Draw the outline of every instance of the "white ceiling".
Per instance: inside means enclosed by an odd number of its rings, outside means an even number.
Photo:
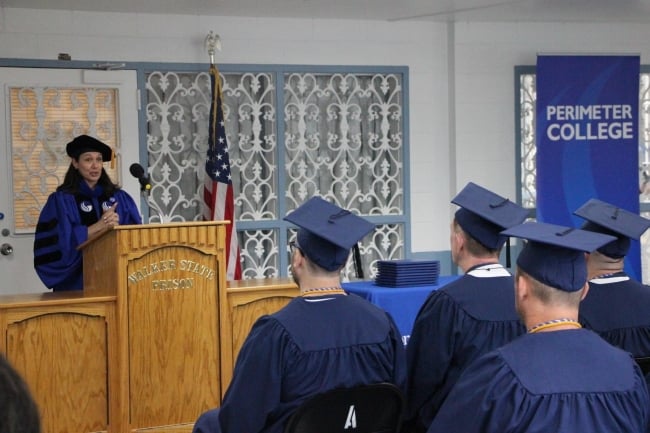
[[[650,0],[0,0],[0,7],[139,13],[264,17],[343,19],[361,19],[391,21],[423,20],[427,21],[558,22],[627,22],[650,23]]]

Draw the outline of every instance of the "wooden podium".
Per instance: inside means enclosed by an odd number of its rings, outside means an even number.
[[[227,312],[220,311],[220,307],[226,308],[226,299],[219,300],[220,293],[225,293],[225,224],[217,222],[200,222],[196,223],[118,226],[81,246],[84,257],[84,291],[89,295],[116,295],[116,345],[115,370],[109,364],[109,402],[109,428],[118,432],[165,426],[193,423],[201,412],[220,404],[222,370],[231,371],[232,365],[220,359],[221,345],[230,346],[230,342],[218,331],[230,336]]]
[[[234,281],[229,286],[225,280],[225,224],[221,222],[182,223],[118,226],[89,240],[81,246],[84,256],[84,290],[33,295],[0,296],[0,349],[25,378],[37,401],[42,416],[44,433],[75,433],[190,432],[198,414],[218,406],[231,378],[235,359],[254,321],[262,315],[275,312],[300,292],[292,281],[273,279]]]

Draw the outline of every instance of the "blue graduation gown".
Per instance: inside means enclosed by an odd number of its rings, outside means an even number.
[[[589,330],[577,329],[524,335],[505,346],[479,358],[466,369],[431,424],[428,433],[537,433],[560,432],[565,433],[608,432],[644,433],[648,425],[650,401],[645,381],[640,370],[629,354],[609,344]]]
[[[67,290],[81,290],[83,286],[83,276],[82,253],[75,248],[88,239],[88,227],[100,220],[103,211],[102,207],[110,206],[117,200],[116,212],[119,214],[120,224],[138,224],[142,222],[136,204],[129,194],[119,188],[111,197],[103,193],[103,189],[98,185],[93,191],[82,181],[80,193],[76,195],[58,190],[50,195],[40,214],[35,234],[34,251],[34,267],[39,277],[47,287],[56,291]]]
[[[407,347],[407,367],[408,372],[407,401],[408,407],[406,419],[407,426],[414,431],[425,431],[449,392],[466,366],[477,357],[505,344],[526,332],[515,310],[513,277],[499,264],[477,266],[457,280],[439,290],[432,292],[419,311]]]
[[[256,321],[238,356],[231,383],[219,409],[214,409],[201,415],[194,426],[194,433],[240,432],[253,433],[281,433],[288,418],[300,404],[313,395],[338,387],[347,387],[365,383],[390,382],[404,388],[406,379],[405,354],[399,331],[387,313],[360,297],[337,295],[294,299],[276,314],[262,317]]]
[[[650,357],[650,287],[642,284],[629,278],[625,273],[621,272],[602,278],[598,278],[590,281],[590,288],[586,297],[580,304],[580,321],[585,328],[591,329],[611,344],[629,352],[635,357]]]

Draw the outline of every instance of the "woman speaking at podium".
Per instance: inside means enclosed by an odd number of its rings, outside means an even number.
[[[71,290],[81,290],[83,286],[83,276],[82,253],[76,248],[94,234],[120,224],[140,224],[142,220],[133,198],[112,181],[104,169],[103,163],[113,160],[113,151],[107,144],[87,135],[80,135],[66,145],[66,153],[72,159],[62,184],[49,197],[40,214],[36,229],[34,247],[34,267],[40,278],[47,287],[56,291]]]

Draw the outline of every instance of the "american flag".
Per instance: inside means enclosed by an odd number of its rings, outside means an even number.
[[[226,228],[226,254],[227,280],[241,280],[241,272],[240,253],[235,225],[234,204],[234,195],[222,103],[221,84],[218,71],[215,65],[211,65],[209,71],[211,82],[212,98],[210,110],[208,145],[206,164],[206,172],[204,190],[204,220],[226,220],[230,221]]]

